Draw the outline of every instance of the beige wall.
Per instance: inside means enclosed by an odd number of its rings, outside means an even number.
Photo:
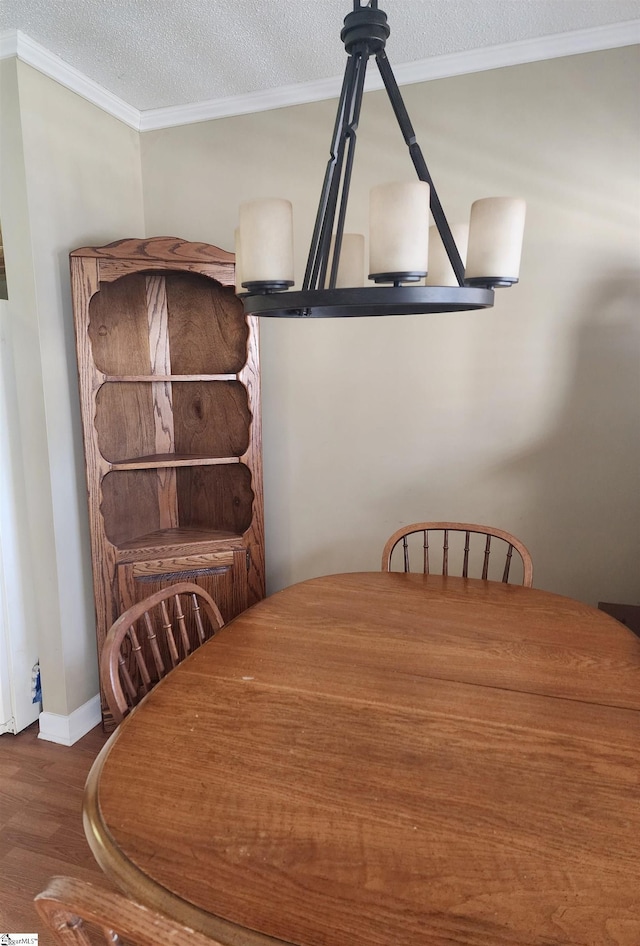
[[[7,268],[12,336],[11,350],[18,390],[13,462],[23,469],[27,498],[22,511],[23,535],[28,537],[26,578],[31,598],[26,603],[37,619],[44,711],[66,716],[96,695],[98,689],[93,598],[91,584],[83,456],[77,389],[77,377],[68,272],[68,253],[75,247],[143,234],[142,192],[138,133],[25,64],[11,60],[2,63],[5,101],[15,119],[11,137],[3,138],[3,152],[16,157],[16,128],[21,136],[21,156],[15,161],[22,198],[21,209],[15,207],[16,192],[3,187],[1,213]]]
[[[422,518],[486,521],[513,531],[532,548],[536,585],[587,600],[638,601],[637,567],[640,541],[638,486],[640,397],[638,295],[639,120],[636,100],[640,68],[637,46],[537,63],[406,87],[402,92],[450,221],[467,218],[470,201],[485,195],[518,194],[528,200],[528,222],[520,286],[499,292],[497,305],[490,312],[382,319],[262,322],[267,559],[270,590],[310,576],[342,570],[376,569],[384,539],[401,524]],[[261,195],[285,196],[294,202],[301,275],[335,113],[333,101],[146,133],[141,139],[147,235],[170,234],[232,247],[238,202]],[[366,194],[371,183],[414,176],[384,93],[372,93],[363,106],[349,229],[366,228]]]
[[[531,547],[536,564],[535,584],[584,599],[637,602],[639,421],[638,222],[640,131],[635,98],[640,68],[636,47],[487,72],[404,88],[405,99],[449,217],[465,218],[471,200],[487,194],[521,193],[530,203],[521,285],[501,293],[494,310],[483,313],[317,322],[263,321],[264,450],[269,589],[314,575],[341,570],[377,568],[384,539],[400,524],[425,517],[485,520],[516,532]],[[10,438],[24,588],[22,619],[36,623],[46,711],[67,716],[98,692],[83,465],[68,275],[69,250],[129,236],[171,234],[231,247],[239,200],[272,193],[294,201],[301,273],[335,113],[335,102],[326,102],[143,134],[137,133],[22,63],[1,62],[3,125],[0,206],[11,300],[2,309],[2,376],[14,385],[5,401],[15,407]],[[374,182],[413,175],[384,94],[368,95],[362,118],[350,228],[366,226],[366,191]]]

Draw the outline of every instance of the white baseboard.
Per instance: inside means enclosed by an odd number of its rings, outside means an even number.
[[[67,716],[46,712],[42,712],[39,717],[39,738],[66,746],[71,746],[102,721],[100,698],[98,694]]]

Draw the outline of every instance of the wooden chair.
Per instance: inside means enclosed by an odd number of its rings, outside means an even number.
[[[125,946],[221,946],[218,942],[179,923],[116,892],[103,889],[85,881],[67,877],[54,877],[45,890],[35,897],[35,906],[44,923],[53,936],[55,942],[61,946],[96,946],[102,944]]]
[[[421,522],[408,525],[396,531],[385,544],[382,557],[382,571],[391,571],[394,549],[402,550],[403,572],[410,572],[410,560],[416,561],[419,557],[422,573],[427,574],[432,572],[433,555],[430,543],[431,532],[442,533],[442,551],[441,574],[448,575],[450,566],[464,577],[469,577],[470,565],[481,572],[480,577],[485,580],[499,580],[508,583],[514,549],[518,554],[521,565],[522,577],[521,584],[532,587],[533,564],[530,554],[522,542],[508,532],[489,526],[452,522]],[[496,572],[496,559],[489,561],[493,551],[505,556],[504,564]],[[473,535],[484,536],[484,541],[479,545],[471,540]],[[460,536],[458,540],[450,544],[450,537]]]
[[[216,604],[202,588],[194,584],[183,582],[162,589],[130,607],[116,620],[107,633],[100,658],[100,671],[102,690],[117,724],[160,679],[223,626],[224,621]]]

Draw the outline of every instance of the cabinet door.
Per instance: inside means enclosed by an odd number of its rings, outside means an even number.
[[[229,621],[248,607],[248,550],[241,549],[124,563],[117,565],[117,598],[121,612],[160,589],[180,581],[193,581],[209,593],[218,606],[225,621]]]

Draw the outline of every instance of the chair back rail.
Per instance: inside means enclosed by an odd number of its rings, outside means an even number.
[[[156,683],[223,626],[223,619],[213,599],[200,586],[187,582],[181,582],[163,588],[127,609],[114,623],[108,631],[101,655],[100,672],[102,688],[111,712],[118,723]]]
[[[400,545],[402,552],[402,563],[404,572],[410,572],[412,558],[410,537],[422,534],[421,571],[428,575],[436,566],[435,559],[439,557],[434,550],[433,533],[441,533],[441,575],[449,575],[451,560],[450,533],[463,534],[463,544],[461,548],[461,567],[459,571],[462,577],[470,577],[472,558],[472,535],[484,535],[484,547],[482,551],[482,564],[480,578],[489,581],[492,552],[504,554],[504,565],[501,572],[501,582],[509,583],[514,550],[519,557],[522,568],[522,585],[532,587],[533,567],[531,555],[524,544],[512,534],[495,527],[469,523],[447,522],[419,522],[402,527],[393,534],[385,544],[382,557],[382,571],[391,571],[394,550]]]
[[[58,946],[94,946],[98,943],[122,946],[221,946],[220,943],[112,890],[104,889],[85,881],[69,877],[53,877],[45,890],[35,896],[35,907]]]

